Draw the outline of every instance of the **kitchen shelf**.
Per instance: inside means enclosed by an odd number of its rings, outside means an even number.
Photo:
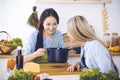
[[[111,55],[114,56],[120,56],[120,52],[114,52],[110,51]]]
[[[36,3],[112,3],[112,0],[36,0]]]

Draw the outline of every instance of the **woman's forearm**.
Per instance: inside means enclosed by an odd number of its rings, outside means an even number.
[[[46,49],[42,48],[39,49],[33,53],[32,53],[28,55],[24,56],[24,63],[29,62],[38,57],[43,56],[45,55]]]
[[[36,57],[35,53],[33,53],[29,55],[25,55],[24,58],[24,63],[29,62],[36,58]]]

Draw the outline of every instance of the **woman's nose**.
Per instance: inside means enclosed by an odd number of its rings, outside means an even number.
[[[50,25],[50,29],[54,29],[54,25]]]

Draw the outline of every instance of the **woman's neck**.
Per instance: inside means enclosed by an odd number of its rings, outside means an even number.
[[[84,46],[86,42],[77,41],[75,42],[79,42],[81,46]]]
[[[51,35],[47,33],[43,30],[43,36],[47,38],[50,38],[51,36]]]
[[[81,46],[84,46],[86,42],[81,42]]]

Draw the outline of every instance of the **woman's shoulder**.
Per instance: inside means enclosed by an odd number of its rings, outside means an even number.
[[[90,40],[92,41],[87,41],[84,47],[84,49],[88,51],[89,52],[93,53],[95,52],[98,51],[96,52],[100,51],[104,51],[105,49],[101,42],[100,42],[97,40]],[[94,52],[90,52],[93,51],[94,51]]]
[[[58,35],[62,35],[61,31],[57,30],[54,32]]]
[[[61,31],[60,30],[56,30],[56,33],[61,33]]]
[[[39,30],[36,29],[32,31],[30,35],[32,36],[36,36],[38,34]]]
[[[97,44],[101,43],[97,40],[93,40],[92,39],[91,44],[95,43],[94,44],[96,43]]]
[[[35,29],[34,29],[31,34],[38,34],[39,30]]]
[[[36,30],[34,30],[30,33],[29,38],[36,38],[39,31],[35,29]]]
[[[98,46],[103,45],[97,40],[90,40],[92,41],[87,41],[85,45],[88,46]]]

